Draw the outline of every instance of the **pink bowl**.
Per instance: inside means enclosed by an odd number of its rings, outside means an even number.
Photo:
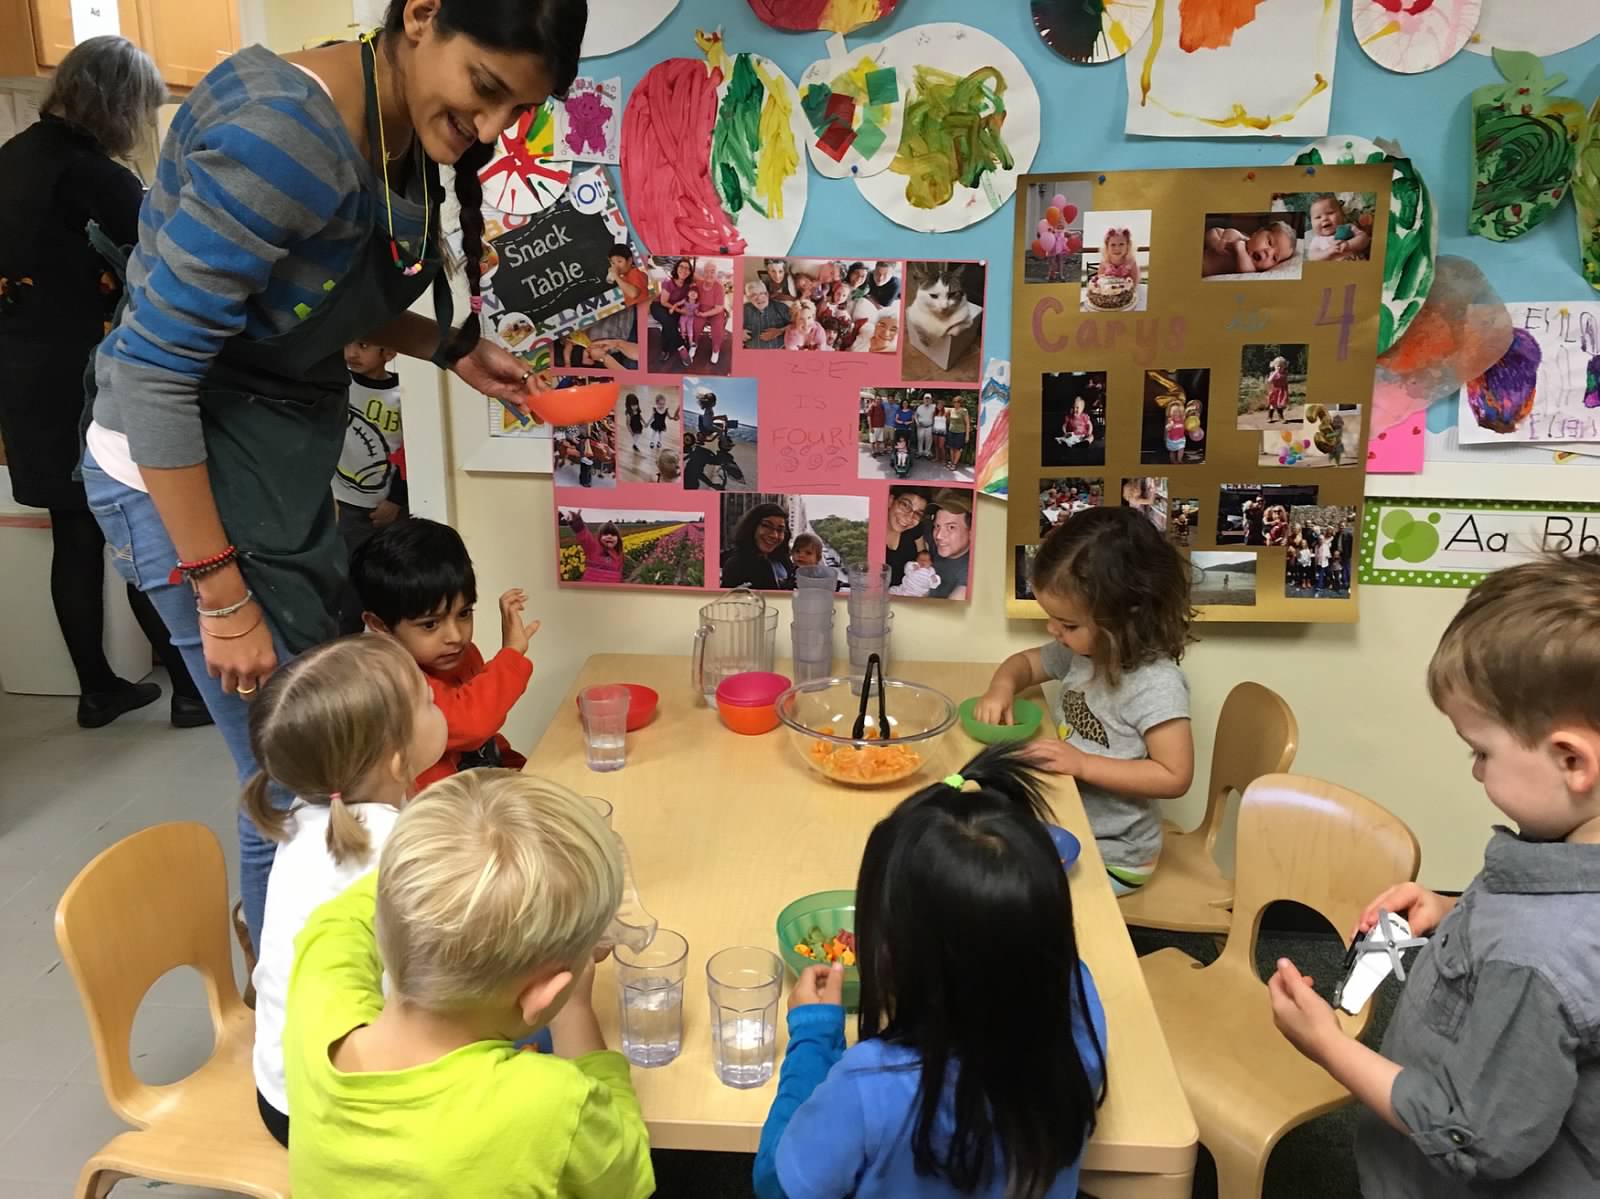
[[[791,680],[779,674],[768,672],[746,672],[727,677],[717,688],[716,697],[719,702],[734,707],[749,708],[771,706],[782,693],[790,687]]]

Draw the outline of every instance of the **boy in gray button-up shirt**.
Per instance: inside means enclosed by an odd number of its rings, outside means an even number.
[[[1362,918],[1363,931],[1375,924],[1379,905],[1406,916],[1415,935],[1435,934],[1413,963],[1380,1054],[1343,1035],[1329,1007],[1286,960],[1268,983],[1276,1022],[1286,1037],[1367,1105],[1356,1150],[1364,1199],[1453,1199],[1465,1195],[1547,1199],[1600,1196],[1600,556],[1554,558],[1497,572],[1476,586],[1440,643],[1429,669],[1429,693],[1473,752],[1473,775],[1518,830],[1496,829],[1482,870],[1457,901],[1403,883],[1375,899]]]

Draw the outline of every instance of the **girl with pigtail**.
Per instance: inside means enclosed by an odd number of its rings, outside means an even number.
[[[268,1130],[287,1147],[289,1122],[281,1040],[296,937],[312,913],[377,865],[379,851],[419,775],[442,756],[447,739],[446,720],[435,704],[431,688],[409,652],[389,635],[361,634],[329,643],[307,652],[277,672],[262,686],[249,714],[250,741],[259,769],[245,785],[240,808],[276,850],[266,891],[264,924],[252,980],[256,994],[254,1069],[260,1114]],[[294,797],[287,810],[272,801],[275,786]]]
[[[342,346],[362,340],[448,368],[478,391],[522,408],[545,383],[481,333],[484,170],[501,132],[574,79],[587,18],[585,0],[391,0],[383,26],[357,39],[282,56],[252,45],[218,64],[195,86],[174,119],[141,214],[124,309],[95,356],[83,472],[89,505],[118,552],[117,569],[148,595],[181,652],[243,780],[258,770],[247,729],[248,703],[278,665],[336,636],[346,559],[328,490],[343,443],[348,383]],[[459,320],[440,258],[441,166],[453,166],[470,308]],[[240,820],[242,907],[251,938],[258,945],[272,844]],[[408,311],[432,287],[435,320]]]

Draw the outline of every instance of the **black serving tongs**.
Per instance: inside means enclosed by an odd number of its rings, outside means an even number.
[[[860,709],[852,730],[852,740],[861,740],[865,738],[865,728],[868,702],[871,689],[873,672],[876,667],[878,682],[878,736],[880,740],[889,738],[890,728],[886,714],[886,693],[884,682],[882,664],[879,656],[875,653],[869,656],[861,694]]]

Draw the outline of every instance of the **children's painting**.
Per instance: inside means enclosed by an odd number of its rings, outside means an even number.
[[[895,354],[900,351],[902,262],[869,259],[775,258],[745,258],[742,265],[743,347],[747,349]]]
[[[583,509],[558,509],[558,577],[562,584],[590,584],[698,588],[705,587],[706,520],[703,513],[647,510]]]
[[[1344,505],[1322,506],[1298,505],[1290,508],[1288,533],[1282,543],[1285,551],[1285,595],[1291,599],[1345,599],[1349,597],[1356,547],[1356,508]]]
[[[1219,547],[1259,547],[1284,545],[1289,534],[1291,509],[1297,506],[1312,506],[1317,503],[1318,489],[1315,485],[1282,484],[1224,484],[1219,487],[1216,536]]]
[[[564,99],[556,105],[555,155],[579,162],[615,164],[619,161],[621,125],[623,107],[620,77],[600,79],[580,75],[571,84]]]
[[[1579,145],[1586,123],[1585,108],[1575,99],[1553,93],[1567,80],[1565,75],[1546,76],[1542,62],[1531,53],[1495,48],[1493,58],[1506,82],[1486,85],[1471,92],[1474,184],[1468,227],[1470,232],[1495,241],[1512,241],[1543,222],[1557,209],[1571,184]]]
[[[603,420],[584,425],[558,427],[553,432],[553,481],[556,486],[599,490],[615,488],[616,484],[616,444],[614,416],[608,415]]]
[[[895,10],[899,0],[748,0],[750,7],[761,21],[770,26],[788,32],[824,31],[840,34],[846,34],[889,15]]]
[[[616,426],[618,433],[617,474],[620,483],[678,484],[683,458],[682,390],[680,386],[642,385],[627,384],[621,388]]]
[[[907,76],[886,60],[883,45],[871,43],[813,62],[802,75],[797,86],[811,135],[807,142],[812,165],[825,177],[838,179],[874,175],[888,169],[898,151],[901,137]]]
[[[1042,376],[1040,381],[1042,409],[1041,463],[1043,467],[1104,466],[1107,413],[1106,372],[1053,372]]]
[[[907,381],[978,383],[981,375],[983,330],[985,266],[977,262],[912,261],[905,264],[906,278],[902,346],[902,373]]]
[[[1544,0],[1532,7],[1523,0],[1482,0],[1482,10],[1476,30],[1477,37],[1468,41],[1467,49],[1475,54],[1489,55],[1496,46],[1547,56],[1578,46],[1600,34],[1600,7],[1587,0]]]
[[[1142,515],[1160,532],[1167,533],[1169,514],[1169,502],[1168,479],[1164,476],[1139,476],[1124,478],[1121,483],[1121,503]]]
[[[1261,444],[1258,465],[1294,467],[1353,467],[1357,466],[1361,429],[1361,406],[1312,403],[1305,406],[1303,419],[1297,427],[1286,423],[1282,429],[1265,429],[1260,432]]]
[[[685,490],[755,491],[757,482],[758,417],[757,386],[755,380],[685,377],[682,384],[681,403],[684,424],[682,472]]]
[[[784,254],[792,244],[805,210],[808,174],[802,154],[809,132],[798,94],[786,75],[770,60],[750,53],[726,54],[719,34],[697,35],[706,59],[670,58],[651,68],[632,90],[624,113],[621,165],[623,191],[638,234],[655,254]]]
[[[1253,606],[1256,601],[1257,555],[1226,551],[1191,551],[1188,555],[1190,570],[1190,602],[1196,606],[1225,605]]]
[[[719,564],[721,586],[726,590],[747,585],[756,591],[793,590],[796,569],[802,566],[833,567],[846,587],[848,571],[867,567],[870,502],[861,496],[748,493],[721,497]]]
[[[1200,516],[1200,501],[1193,497],[1170,497],[1169,502],[1169,537],[1173,544],[1182,548],[1187,548],[1192,544],[1193,536],[1199,526]]]
[[[1414,74],[1430,71],[1450,60],[1468,44],[1478,24],[1483,0],[1352,0],[1352,25],[1357,42],[1369,58],[1392,72]]]
[[[650,299],[646,324],[649,371],[664,373],[728,374],[731,366],[730,338],[734,261],[725,257],[680,257],[655,257],[648,268]]]
[[[1525,444],[1600,443],[1600,302],[1508,303],[1514,331],[1511,347],[1499,361],[1480,376],[1468,381],[1459,394],[1457,424],[1461,444]]]
[[[569,154],[557,150],[556,137],[558,101],[551,100],[524,113],[515,124],[501,133],[490,161],[479,171],[484,206],[514,216],[526,216],[547,209],[567,190],[572,174]]]
[[[1306,263],[1368,261],[1372,250],[1375,195],[1367,193],[1349,193],[1309,192],[1275,196],[1273,206],[1275,211],[1302,214],[1306,234],[1304,248]]]
[[[1104,499],[1104,483],[1101,478],[1069,477],[1042,477],[1039,481],[1039,536],[1041,540],[1056,528],[1066,523],[1071,517],[1089,509],[1102,506]]]
[[[1201,255],[1201,275],[1208,280],[1229,282],[1300,279],[1305,258],[1304,236],[1305,214],[1282,211],[1259,213],[1210,213],[1206,214]]]
[[[1206,424],[1209,407],[1210,368],[1145,371],[1140,462],[1145,465],[1180,465],[1204,463],[1206,456]]]
[[[1307,391],[1309,348],[1306,344],[1265,343],[1244,345],[1241,350],[1237,424],[1239,430],[1263,430],[1273,425],[1294,425],[1303,420]]]
[[[654,31],[677,8],[678,0],[587,0],[588,18],[581,49],[581,58],[587,60],[612,54],[631,46]]]
[[[1128,99],[1125,132],[1134,136],[1191,137],[1321,136],[1327,134],[1341,6],[1321,0],[1275,0],[1271,3],[1220,3],[1191,0],[1155,0],[1151,33],[1125,56]]]
[[[1152,213],[1148,210],[1096,211],[1084,215],[1083,284],[1080,294],[1080,308],[1086,312],[1113,311],[1145,311],[1148,306],[1148,273],[1152,239]]]
[[[1156,0],[1031,0],[1031,13],[1035,29],[1046,45],[1068,61],[1081,64],[1110,62],[1124,55],[1146,34],[1156,9]]]
[[[946,22],[913,26],[884,40],[883,57],[904,83],[904,110],[898,149],[886,170],[870,176],[856,175],[856,186],[869,203],[889,219],[920,232],[950,232],[967,227],[997,212],[1013,196],[1018,176],[1029,169],[1039,146],[1040,102],[1033,81],[1016,55],[998,39],[968,25]]]
[[[1010,379],[1010,361],[990,358],[985,365],[985,374],[980,396],[979,440],[975,477],[980,493],[1004,499],[1009,489]]]
[[[1035,232],[1023,262],[1023,279],[1030,283],[1079,283],[1081,275],[1085,215],[1092,202],[1092,188],[1085,182],[1043,180],[1024,189],[1025,224]]]
[[[974,481],[973,433],[978,421],[979,393],[976,389],[934,388],[868,388],[861,391],[860,443],[858,453],[858,475],[863,479],[909,480],[970,483]]]

